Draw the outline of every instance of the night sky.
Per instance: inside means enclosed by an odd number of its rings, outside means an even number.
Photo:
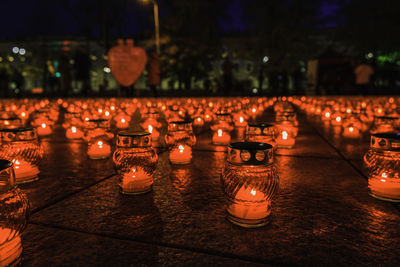
[[[49,36],[53,37],[66,36],[80,36],[84,35],[82,27],[82,18],[77,18],[69,10],[64,7],[62,3],[68,3],[72,6],[77,4],[80,0],[61,1],[25,0],[13,1],[8,0],[0,2],[0,10],[3,11],[0,17],[0,40],[9,40],[29,38],[34,38],[40,36]],[[132,1],[127,1],[126,14],[121,31],[113,33],[116,35],[131,36],[141,34],[145,30],[154,27],[149,18],[152,14],[152,8],[136,2]],[[242,11],[243,7],[248,0],[232,0],[230,5],[226,8],[226,15],[218,20],[221,31],[226,33],[247,32],[246,23]],[[321,17],[331,17],[339,7],[338,1],[322,0],[321,13]],[[162,5],[163,0],[159,0],[161,21],[164,13],[168,12]],[[100,36],[100,29],[92,28],[92,36]],[[329,27],[336,26],[335,21],[328,21],[325,26]]]

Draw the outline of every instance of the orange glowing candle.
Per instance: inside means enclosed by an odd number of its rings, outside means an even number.
[[[231,136],[230,135],[228,132],[221,130],[223,129],[218,129],[217,132],[214,133],[212,139],[212,143],[216,145],[227,145],[229,144],[231,140]]]
[[[295,139],[294,136],[292,136],[288,130],[282,130],[280,134],[276,139],[276,142],[279,148],[291,148],[293,147],[295,143]]]
[[[343,131],[343,137],[350,138],[358,138],[360,136],[360,132],[358,128],[351,126],[347,127],[345,127]]]
[[[94,143],[89,145],[87,153],[90,159],[104,159],[109,157],[111,153],[111,149],[110,145],[100,140]]]
[[[153,128],[153,126],[152,125],[148,125],[148,131],[151,135],[152,139],[153,142],[157,142],[159,138],[160,134],[157,130],[158,129]]]
[[[123,193],[128,194],[142,193],[148,191],[150,191],[153,181],[152,175],[150,175],[141,168],[139,167],[132,167],[130,171],[131,172],[124,173],[120,184],[121,190],[122,188]]]
[[[124,118],[122,118],[116,122],[116,127],[119,129],[125,129],[129,128],[129,124],[127,120]]]
[[[40,172],[37,166],[30,163],[22,159],[14,159],[13,161],[12,159],[16,179],[17,183],[23,183],[33,181],[38,179],[38,175]]]
[[[50,135],[52,132],[52,130],[50,126],[45,123],[42,123],[40,127],[37,128],[37,132],[38,136],[42,136],[41,137]]]
[[[201,117],[197,117],[193,122],[193,126],[198,127],[202,127],[204,125],[204,121]]]
[[[380,176],[376,176],[372,177],[369,178],[369,188],[372,195],[379,198],[385,198],[389,199],[393,201],[396,200],[400,202],[400,186],[399,179],[388,177],[388,176],[384,171]]]
[[[227,209],[228,213],[238,218],[250,220],[255,220],[262,219],[268,216],[271,213],[270,204],[272,202],[264,200],[266,199],[265,195],[261,192],[251,188],[243,186],[238,192],[235,197],[235,202],[229,205]]]
[[[66,132],[66,135],[67,139],[79,139],[83,137],[83,132],[81,130],[74,126],[73,126],[69,128],[68,128]]]
[[[190,146],[184,145],[180,145],[177,147],[173,147],[170,152],[169,155],[169,159],[172,164],[187,164],[191,162],[192,156],[192,149]]]
[[[245,127],[247,126],[247,122],[245,120],[243,116],[238,116],[240,117],[236,120],[235,121],[234,125],[239,128],[240,127]]]

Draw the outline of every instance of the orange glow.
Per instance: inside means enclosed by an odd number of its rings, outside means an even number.
[[[172,148],[169,154],[169,159],[172,164],[187,164],[191,162],[192,156],[192,149],[190,146],[182,145],[177,146],[179,147]]]
[[[99,140],[94,144],[89,145],[88,151],[87,155],[88,153],[89,158],[94,159],[103,159],[109,157],[111,153],[111,148],[109,144],[102,142],[104,141]]]
[[[71,131],[72,133],[76,133],[77,131],[76,127],[72,126],[74,127],[71,127]]]
[[[325,115],[326,118],[329,118],[330,117],[330,113],[328,112],[326,112]]]
[[[349,127],[349,132],[353,132],[354,130],[354,128],[353,127]]]
[[[244,120],[242,116],[240,116],[239,121],[241,123],[243,123]]]
[[[149,134],[150,133],[154,132],[153,131],[153,128],[150,124],[148,127]]]
[[[283,140],[287,140],[288,138],[288,133],[285,131],[283,131],[282,134],[282,138]]]
[[[339,117],[335,117],[337,118],[335,119],[337,122],[341,122],[341,117],[337,116]]]

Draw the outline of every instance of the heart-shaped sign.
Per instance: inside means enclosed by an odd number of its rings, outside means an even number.
[[[142,48],[138,47],[134,47],[134,43],[132,39],[128,39],[125,46],[123,39],[118,40],[118,45],[111,48],[108,53],[108,62],[111,72],[118,83],[126,87],[131,85],[139,78],[143,71],[145,67],[147,60],[146,52]]]

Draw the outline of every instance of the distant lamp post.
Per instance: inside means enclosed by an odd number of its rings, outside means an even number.
[[[158,3],[155,1],[157,0],[140,0],[143,2],[148,3],[146,2],[151,2],[153,5],[154,14],[155,32],[155,41],[157,52],[159,55],[160,53],[160,41],[159,26],[159,22],[158,7]]]

